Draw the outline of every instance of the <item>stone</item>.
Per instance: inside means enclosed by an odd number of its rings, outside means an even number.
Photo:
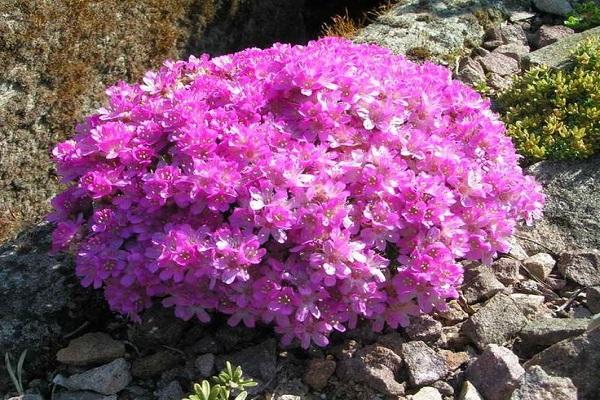
[[[212,376],[215,368],[215,355],[211,353],[207,353],[197,357],[194,363],[196,371],[198,371],[201,377],[206,378]]]
[[[496,277],[492,269],[484,265],[479,265],[472,263],[468,263],[465,267],[463,283],[461,290],[464,297],[468,304],[473,304],[490,298],[497,293],[505,289],[505,287]]]
[[[174,315],[172,309],[168,309],[157,305],[143,312],[141,316],[142,320],[141,323],[130,326],[128,330],[128,334],[129,340],[136,344],[138,347],[150,349],[154,350],[157,346],[165,345],[172,346],[176,345],[181,338],[186,325],[184,321]]]
[[[586,288],[586,304],[588,309],[594,314],[600,313],[600,286],[595,286]]]
[[[590,321],[589,319],[557,318],[540,318],[527,323],[518,335],[521,341],[520,348],[530,354],[535,353],[562,340],[584,333]]]
[[[466,380],[463,384],[462,389],[459,395],[458,399],[461,400],[484,400],[482,396],[479,393],[473,384]]]
[[[538,30],[535,35],[533,39],[533,44],[537,49],[547,46],[575,33],[574,30],[563,25],[542,25]]]
[[[500,37],[504,44],[510,44],[527,45],[528,41],[525,32],[521,26],[516,24],[507,24],[499,27],[500,33]]]
[[[503,76],[495,73],[488,74],[487,82],[489,86],[497,90],[502,90],[506,89],[510,87],[512,83],[512,76]]]
[[[550,313],[550,310],[546,307],[544,303],[545,299],[543,295],[538,295],[519,293],[514,293],[509,296],[514,300],[514,301],[517,306],[526,318],[531,319],[538,316]]]
[[[557,265],[558,270],[564,277],[581,285],[588,286],[600,285],[600,250],[592,249],[594,250],[587,250],[567,251],[560,254]]]
[[[463,331],[462,326],[465,324],[462,322],[454,325],[448,326],[443,327],[442,344],[441,342],[440,346],[446,349],[460,350],[470,343],[470,339]]]
[[[84,372],[79,374],[72,375],[66,380],[65,385],[69,390],[87,390],[106,395],[112,395],[117,393],[124,389],[132,380],[129,363],[124,358],[120,358],[109,363]]]
[[[29,353],[24,366],[25,373],[30,372],[51,370],[56,364],[55,354],[65,343],[64,336],[86,322],[94,325],[103,323],[112,317],[100,293],[82,287],[75,276],[72,258],[64,254],[50,255],[52,225],[44,223],[24,231],[15,238],[0,245],[0,356],[10,352],[14,361],[26,348]],[[8,393],[13,387],[4,364],[0,361],[0,393]]]
[[[508,241],[510,248],[508,252],[509,256],[517,260],[522,261],[529,256],[527,252],[523,246],[522,243],[517,236],[511,236]]]
[[[431,387],[422,387],[416,394],[412,395],[411,399],[414,400],[442,400],[442,396],[440,392],[435,388]]]
[[[509,17],[509,21],[514,22],[527,21],[525,20],[533,19],[536,15],[537,14],[531,12],[525,11],[514,11],[510,13]]]
[[[82,366],[99,363],[105,363],[124,356],[125,352],[125,347],[123,343],[115,340],[105,333],[98,332],[89,333],[72,340],[66,348],[60,350],[57,354],[57,358],[58,362],[69,365]]]
[[[520,281],[520,276],[519,272],[521,264],[521,262],[512,258],[502,257],[492,263],[491,267],[496,277],[502,284],[507,285],[512,285]]]
[[[303,380],[308,386],[317,391],[324,389],[327,386],[329,378],[332,376],[336,369],[336,361],[329,359],[311,359],[308,364]]]
[[[480,309],[465,322],[463,326],[464,333],[482,350],[489,344],[504,344],[513,338],[527,322],[527,319],[509,296],[499,293],[493,297]]]
[[[433,383],[431,386],[432,387],[438,390],[441,395],[445,396],[454,397],[454,393],[455,391],[453,387],[448,383],[442,380]]]
[[[600,186],[600,154],[584,160],[574,161],[543,161],[535,164],[526,169],[526,173],[533,176],[543,187],[546,196],[546,200],[542,219],[535,222],[534,227],[522,227],[518,228],[517,241],[532,254],[543,252],[558,254],[567,250],[591,248],[600,249],[600,208],[596,205],[600,204],[600,191],[590,189]],[[535,52],[543,51],[563,42],[570,41],[578,33]],[[575,41],[570,43],[564,50],[570,53],[576,45]],[[559,55],[553,54],[548,56],[553,64],[556,59],[560,59]],[[596,31],[600,39],[600,27],[589,30]]]
[[[532,366],[526,370],[521,379],[520,385],[512,394],[509,400],[577,400],[577,389],[569,378],[556,377],[548,375],[540,366]]]
[[[372,345],[357,351],[353,358],[347,359],[339,362],[336,371],[338,378],[344,381],[351,381],[364,384],[381,393],[388,396],[403,396],[405,392],[405,386],[397,381],[395,377],[401,370],[403,365],[402,358],[391,350],[383,346]]]
[[[442,349],[438,351],[438,354],[444,358],[447,367],[449,371],[455,371],[470,360],[470,355],[466,352],[462,351],[456,352],[449,350]]]
[[[470,364],[466,371],[466,378],[473,384],[486,400],[505,400],[519,384],[521,378],[525,371],[519,363],[518,357],[511,351],[505,347],[490,344],[486,349],[474,362]]]
[[[433,343],[439,340],[442,334],[442,324],[429,315],[425,314],[421,314],[410,318],[410,324],[405,329],[407,336],[412,340],[420,340],[429,343]]]
[[[155,392],[155,396],[157,397],[157,400],[180,400],[184,397],[184,393],[182,387],[178,381],[173,381],[163,388],[160,389]]]
[[[43,396],[42,396],[38,394],[25,394],[23,395],[22,395],[15,397],[8,398],[8,400],[44,400]]]
[[[444,358],[438,354],[425,343],[421,341],[414,341],[403,344],[402,349],[402,356],[405,362],[408,371],[409,381],[412,386],[421,386],[429,384],[441,379],[447,375],[448,371]]]
[[[482,65],[485,71],[497,74],[501,76],[505,76],[517,73],[520,69],[518,61],[513,58],[507,56],[496,52],[493,52],[481,58],[480,57],[479,61]]]
[[[132,366],[132,373],[135,378],[151,378],[160,375],[162,372],[170,369],[181,363],[182,359],[180,354],[174,352],[169,350],[162,350],[156,353],[140,358],[134,360]]]
[[[577,48],[578,44],[590,38],[600,38],[600,27],[596,27],[583,32],[570,35],[563,38],[554,43],[532,52],[523,58],[523,62],[526,67],[541,65],[545,65],[554,68],[566,68],[569,64],[569,59],[572,53],[573,49]],[[592,157],[586,161],[581,161],[578,163],[573,163],[567,171],[563,171],[562,176],[556,178],[573,178],[573,175],[568,175],[568,170],[574,170],[577,166],[577,164],[582,165],[589,164],[594,161]],[[584,205],[593,201],[596,196],[590,196],[590,199],[586,200],[585,203],[580,205],[575,209],[571,210],[571,214],[578,213],[580,209],[584,209]],[[581,196],[577,193],[573,193],[572,195],[561,200],[568,201],[562,205],[567,208],[573,196]],[[577,176],[576,184],[584,184],[583,180],[580,181],[579,178],[584,178],[584,176]],[[572,238],[572,242],[577,243],[576,238]],[[590,231],[594,227],[590,227],[585,231]],[[583,246],[591,247],[584,243]],[[583,232],[578,236],[584,236]],[[561,164],[566,162],[557,162]]]
[[[107,396],[93,392],[89,391],[75,391],[73,392],[58,392],[53,395],[53,400],[117,400],[117,395],[111,395]]]
[[[535,356],[524,364],[528,370],[531,366],[538,365],[549,375],[566,378],[570,378],[573,383],[578,389],[578,398],[583,399],[596,399],[600,398],[600,385],[598,385],[598,376],[600,376],[600,329],[597,328],[589,330],[582,335],[564,340],[553,345]]]
[[[510,44],[505,44],[498,47],[494,50],[494,52],[502,54],[506,56],[515,59],[520,64],[522,57],[530,52],[530,47],[526,45],[515,43],[508,43]]]
[[[498,47],[504,44],[504,41],[502,40],[490,40],[492,41],[487,41],[482,44],[482,47],[487,50],[490,51],[494,50]]]
[[[458,78],[462,81],[468,84],[473,85],[481,82],[485,82],[485,72],[481,64],[477,60],[470,58],[465,58],[459,65]]]
[[[569,1],[567,0],[533,0],[535,7],[541,11],[551,14],[562,16],[567,16],[573,9]]]
[[[401,334],[394,331],[380,336],[377,341],[376,344],[381,346],[386,347],[391,350],[397,354],[401,354],[402,345],[405,341]]]
[[[253,379],[260,384],[257,386],[249,389],[248,393],[253,395],[263,390],[275,376],[277,371],[277,348],[275,339],[268,339],[254,346],[248,347],[233,353],[218,356],[216,362],[217,369],[221,370],[224,368],[226,361],[230,361],[232,365],[241,366],[245,377]]]
[[[438,313],[439,317],[441,318],[449,324],[455,324],[463,321],[468,318],[468,314],[464,311],[459,302],[455,300],[452,300],[447,303],[447,310],[442,312]]]
[[[556,264],[556,262],[553,257],[549,254],[545,253],[538,253],[530,257],[529,257],[522,262],[527,271],[540,280],[545,281],[548,277]]]

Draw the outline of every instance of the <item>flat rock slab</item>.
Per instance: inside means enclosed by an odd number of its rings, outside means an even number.
[[[106,395],[113,395],[124,389],[132,380],[129,363],[125,359],[121,358],[108,364],[77,374],[71,376],[66,380],[65,385],[69,390],[76,390],[91,391]]]
[[[66,348],[60,350],[57,354],[57,360],[62,363],[70,365],[81,366],[93,364],[105,363],[124,356],[125,352],[125,347],[123,343],[115,340],[105,333],[99,332],[88,333],[82,336],[72,340]]]
[[[521,342],[519,347],[530,354],[534,353],[565,339],[580,335],[585,332],[590,320],[582,318],[581,319],[567,318],[541,318],[530,322],[522,329],[519,335]]]
[[[530,53],[523,58],[524,66],[529,67],[539,65],[545,65],[554,68],[566,68],[569,64],[569,58],[573,51],[578,45],[580,43],[590,38],[600,38],[600,27],[596,27],[580,33],[566,36],[554,43]]]
[[[534,176],[539,183],[543,186],[546,197],[543,218],[535,223],[531,228],[520,227],[516,240],[531,255],[541,252],[548,252],[548,248],[553,252],[557,254],[569,249],[600,249],[600,189],[600,156],[595,156],[586,160],[576,161],[543,161],[530,166],[525,172]],[[600,37],[600,27],[592,30]],[[541,50],[554,46],[552,45]]]
[[[523,314],[512,298],[500,292],[493,297],[480,309],[465,322],[463,326],[463,331],[477,346],[480,350],[484,350],[488,344],[496,344],[501,345],[512,339],[521,329],[527,323],[527,319]]]

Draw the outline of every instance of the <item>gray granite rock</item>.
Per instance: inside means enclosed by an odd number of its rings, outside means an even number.
[[[592,313],[596,314],[600,313],[600,286],[594,286],[586,288],[586,304],[588,308]]]
[[[320,391],[326,387],[330,378],[336,370],[336,362],[332,359],[311,359],[308,364],[304,375],[303,380],[308,386],[317,391]]]
[[[519,348],[529,354],[533,354],[562,340],[579,335],[585,332],[590,320],[581,318],[540,318],[529,322],[520,332],[519,337],[521,341]]]
[[[589,286],[600,285],[600,250],[594,249],[586,250],[568,251],[561,253],[557,263],[557,267],[560,273],[566,278],[584,286]]]
[[[519,272],[521,264],[521,262],[512,258],[502,257],[492,263],[491,268],[499,281],[505,285],[512,285],[520,281],[521,277]]]
[[[157,400],[180,400],[184,397],[184,393],[182,387],[178,381],[173,381],[163,388],[160,389],[155,392],[155,396],[157,397]]]
[[[194,361],[195,368],[199,373],[201,377],[206,378],[210,377],[213,373],[215,368],[215,355],[211,353],[207,353],[200,356],[196,358],[195,363]]]
[[[522,377],[518,388],[511,395],[510,400],[577,400],[577,389],[573,383],[569,378],[557,377],[548,375],[540,366],[532,366],[526,370]]]
[[[517,24],[502,24],[499,28],[500,37],[504,44],[512,44],[527,45],[528,43],[527,37],[525,32],[521,26]]]
[[[442,334],[442,324],[429,315],[423,314],[411,318],[410,325],[405,328],[405,331],[408,337],[412,340],[419,340],[428,343],[434,343],[440,339]]]
[[[84,335],[72,340],[66,348],[60,350],[57,354],[57,360],[62,363],[70,365],[81,366],[85,365],[109,362],[117,358],[123,357],[125,353],[125,347],[123,343],[115,340],[105,333],[99,332],[93,332]]]
[[[530,228],[520,227],[517,240],[531,255],[541,252],[548,252],[548,247],[552,253],[559,253],[568,249],[600,248],[600,208],[596,205],[600,204],[600,191],[594,189],[600,186],[600,156],[595,156],[586,160],[565,162],[559,161],[544,161],[534,164],[525,171],[534,176],[543,187],[546,197],[543,218]],[[600,39],[600,27],[590,30],[595,31]],[[572,43],[567,46],[569,53],[573,47]],[[574,35],[559,42],[569,41]],[[556,45],[554,44],[538,51],[544,50]],[[554,60],[556,56],[549,57]]]
[[[466,58],[459,64],[458,78],[462,81],[471,85],[474,85],[481,82],[485,82],[485,72],[481,64],[477,60],[470,58]]]
[[[409,377],[409,381],[412,386],[423,386],[434,382],[445,377],[448,373],[448,369],[444,358],[438,354],[426,344],[421,341],[414,341],[403,344],[402,349],[402,355],[407,367]]]
[[[488,344],[497,344],[501,345],[507,342],[514,337],[522,328],[527,323],[527,319],[516,304],[512,298],[505,294],[499,293],[486,302],[483,307],[470,317],[463,325],[463,331],[482,351]]]
[[[461,289],[464,297],[470,305],[490,298],[497,293],[505,289],[505,287],[496,277],[493,270],[489,267],[484,265],[479,265],[472,263],[468,263],[465,267],[464,278],[464,282]]]
[[[546,307],[544,303],[545,299],[543,295],[537,295],[521,293],[513,293],[509,296],[512,298],[519,309],[528,319],[533,319],[541,315],[549,314],[550,310]]]
[[[523,56],[527,55],[530,51],[530,47],[526,45],[515,43],[510,43],[508,44],[502,45],[496,48],[494,52],[502,54],[506,56],[515,59],[519,64]]]
[[[130,371],[130,365],[125,359],[119,358],[108,364],[77,374],[72,375],[66,380],[65,385],[69,390],[76,390],[91,391],[106,395],[113,395],[121,391],[131,382],[132,378]]]
[[[596,27],[582,32],[567,36],[554,43],[530,53],[523,58],[523,62],[526,67],[538,65],[546,65],[553,68],[563,68],[569,65],[568,61],[572,52],[580,43],[589,38],[600,38],[600,27]],[[568,169],[572,172],[576,166],[574,165]]]
[[[523,259],[523,264],[526,269],[533,275],[537,278],[541,280],[546,280],[552,271],[557,262],[554,259],[550,254],[544,253],[538,253],[524,260]]]
[[[551,14],[562,16],[566,16],[573,8],[568,0],[533,0],[534,5],[541,11]]]
[[[485,71],[503,76],[514,74],[520,70],[519,64],[517,60],[506,55],[497,52],[493,52],[479,59],[479,61],[482,65]]]
[[[596,328],[588,331],[582,335],[564,340],[553,345],[535,356],[525,363],[525,368],[529,369],[532,365],[539,365],[548,374],[559,377],[570,378],[573,383],[578,389],[578,398],[583,399],[596,399],[600,398],[600,385],[598,385],[598,376],[600,376],[600,329]]]
[[[547,46],[575,33],[574,30],[563,25],[542,25],[535,34],[533,41],[533,46],[538,49]]]
[[[180,354],[169,350],[162,350],[153,354],[135,359],[132,365],[132,373],[135,378],[149,378],[158,376],[164,371],[171,369],[182,362],[182,358]]]
[[[436,388],[432,387],[423,387],[416,393],[409,398],[412,400],[442,400],[442,396],[441,394]]]
[[[508,348],[491,344],[487,348],[466,370],[466,377],[477,389],[482,394],[486,400],[505,400],[519,384],[521,378],[525,371],[519,363],[518,357],[513,353]]]
[[[462,387],[462,389],[459,395],[458,399],[461,400],[484,400],[483,398],[472,383],[468,381],[465,381]]]

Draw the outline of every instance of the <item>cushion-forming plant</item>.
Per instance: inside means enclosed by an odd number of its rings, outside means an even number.
[[[184,320],[194,317],[206,323],[214,311],[229,315],[229,324],[273,323],[285,344],[297,337],[303,346],[328,344],[328,334],[354,327],[359,319],[371,320],[374,330],[407,325],[411,315],[445,309],[447,299],[456,298],[463,272],[459,259],[490,261],[499,252],[508,251],[508,239],[520,219],[530,223],[540,215],[544,196],[534,179],[523,175],[513,146],[486,99],[452,78],[448,69],[427,63],[420,66],[375,45],[359,45],[343,39],[328,37],[301,47],[277,44],[266,50],[252,49],[211,59],[205,55],[166,64],[157,72],[147,72],[141,84],[119,84],[107,90],[110,103],[77,127],[77,135],[53,149],[58,171],[69,187],[53,200],[54,250],[70,249],[76,254],[76,271],[84,286],[103,288],[110,307],[134,319],[157,298]]]

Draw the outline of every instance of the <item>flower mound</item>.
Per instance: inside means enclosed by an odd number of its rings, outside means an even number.
[[[285,342],[298,338],[303,346],[327,344],[330,332],[355,326],[359,318],[370,320],[375,328],[406,326],[410,315],[444,309],[446,300],[455,297],[463,275],[459,259],[490,261],[498,251],[507,251],[507,239],[520,219],[528,222],[539,216],[543,199],[539,186],[519,169],[514,148],[489,106],[477,93],[452,79],[448,70],[431,64],[417,65],[378,47],[330,38],[299,46],[276,45],[266,50],[251,49],[210,60],[208,56],[165,64],[159,72],[148,72],[140,85],[119,84],[107,90],[110,104],[78,126],[76,136],[53,149],[58,171],[70,187],[54,199],[54,250],[70,248],[76,253],[76,271],[84,286],[103,288],[111,308],[135,318],[157,298],[180,318],[208,321],[213,310],[230,316],[229,323],[253,326],[258,321],[273,323]]]

